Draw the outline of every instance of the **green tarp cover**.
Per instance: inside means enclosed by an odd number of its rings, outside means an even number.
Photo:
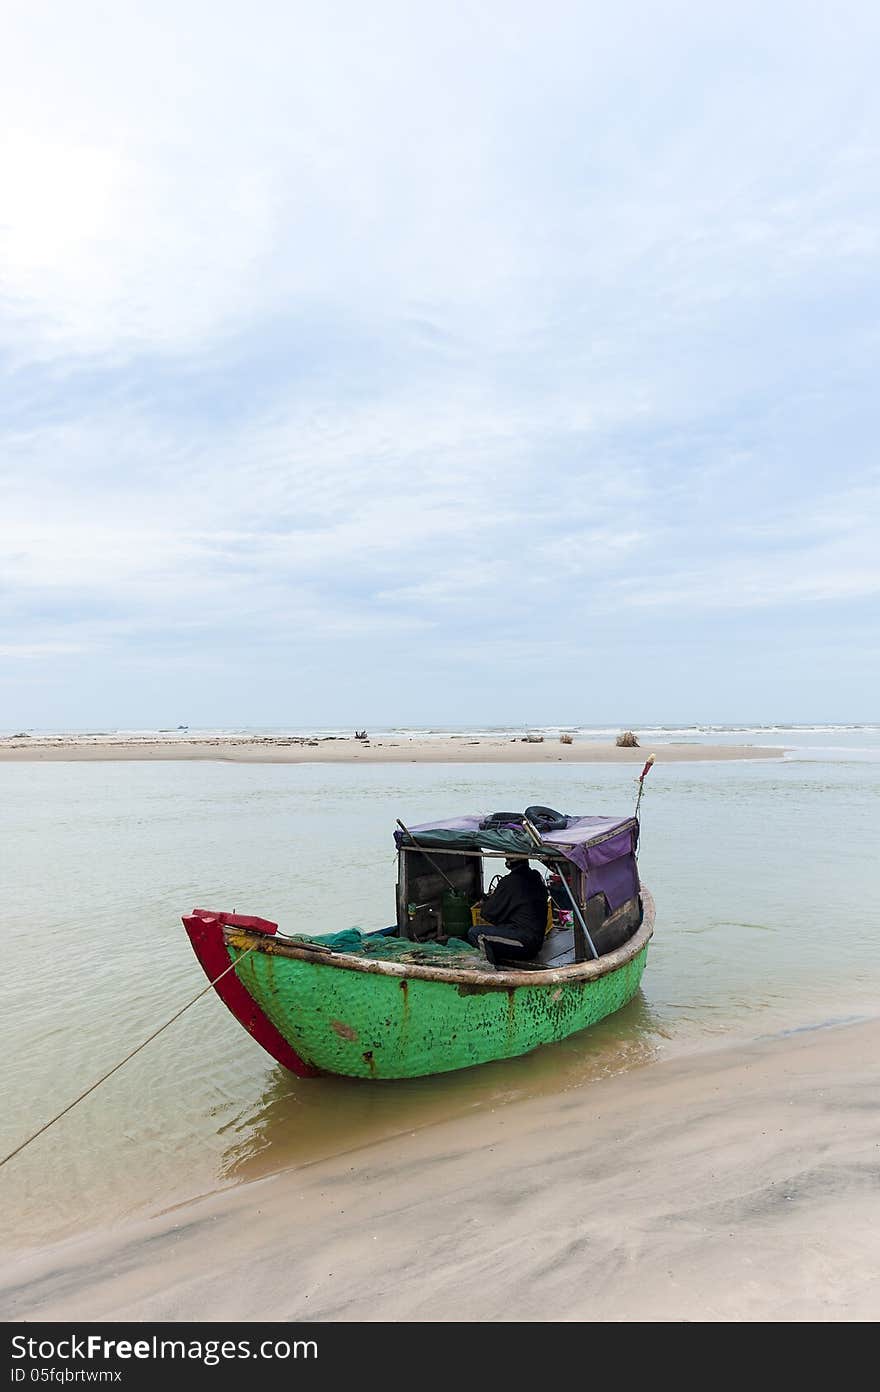
[[[538,850],[529,835],[523,830],[511,826],[481,830],[467,831],[459,829],[432,828],[428,830],[419,829],[414,833],[419,848],[445,848],[457,850],[495,850],[508,853],[536,855],[554,854],[553,846],[545,846]],[[400,837],[399,842],[405,849],[412,846],[412,842]]]

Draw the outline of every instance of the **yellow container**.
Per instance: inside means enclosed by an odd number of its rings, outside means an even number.
[[[480,903],[478,902],[471,906],[472,926],[481,926],[492,927],[480,914]],[[549,935],[552,930],[553,926],[552,901],[548,897],[547,912],[547,917],[545,925],[545,937]]]

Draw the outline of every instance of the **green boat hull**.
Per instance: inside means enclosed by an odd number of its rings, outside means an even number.
[[[413,972],[374,963],[368,969],[317,959],[314,953],[287,954],[270,938],[256,950],[251,934],[231,932],[226,937],[226,949],[239,981],[272,1025],[306,1065],[321,1072],[374,1079],[400,1079],[443,1073],[520,1055],[588,1028],[626,1005],[637,992],[645,968],[650,931],[640,930],[630,946],[598,962],[541,973],[503,972],[473,976],[424,970]]]

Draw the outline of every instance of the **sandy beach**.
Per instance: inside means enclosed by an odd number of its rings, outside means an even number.
[[[0,739],[0,761],[220,760],[249,763],[408,763],[431,764],[460,763],[643,763],[648,754],[654,752],[657,762],[706,761],[781,758],[785,749],[759,746],[673,743],[627,748],[608,743],[578,741],[568,744],[548,738],[536,743],[519,738],[456,736],[435,739],[386,737],[369,740],[346,738],[204,736],[189,738],[136,737],[128,739],[84,735],[64,737],[7,737]]]
[[[880,1082],[880,1021],[828,1025],[656,1063],[577,1088],[426,1127],[217,1193],[143,1221],[68,1241],[7,1263],[0,1273],[0,1309],[5,1320],[186,1320],[197,1319],[521,1321],[874,1321],[880,1313],[880,1198],[876,1120]]]

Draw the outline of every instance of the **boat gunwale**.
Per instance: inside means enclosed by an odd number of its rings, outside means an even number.
[[[632,937],[618,948],[597,958],[560,967],[525,971],[513,969],[475,970],[363,958],[355,954],[336,952],[317,946],[313,948],[287,940],[279,934],[268,935],[259,931],[224,926],[222,931],[226,945],[242,951],[249,949],[330,968],[439,983],[504,990],[525,986],[547,986],[571,984],[599,979],[628,964],[646,947],[654,932],[655,904],[650,892],[643,884],[639,889],[643,907],[643,921]]]

